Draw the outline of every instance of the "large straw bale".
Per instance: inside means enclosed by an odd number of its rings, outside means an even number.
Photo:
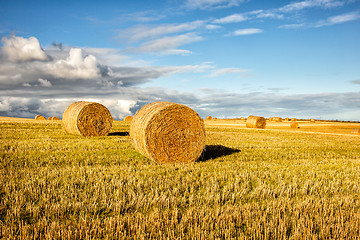
[[[206,119],[207,120],[212,120],[212,117],[211,116],[207,116]]]
[[[41,115],[36,115],[35,118],[35,120],[46,120],[46,118]]]
[[[133,117],[131,116],[126,116],[124,119],[124,121],[132,121]]]
[[[290,127],[293,128],[300,128],[298,122],[294,121],[290,123]]]
[[[158,163],[181,162],[194,162],[199,158],[205,146],[205,131],[204,122],[196,112],[190,108],[180,104],[169,102],[155,102],[146,105],[136,113],[131,123],[130,130],[130,135],[135,149],[148,158]]]
[[[266,119],[264,117],[256,116],[252,116],[252,115],[248,117],[246,121],[246,127],[249,128],[263,128],[263,130],[266,126]]]
[[[79,101],[71,104],[65,111],[62,120],[63,126],[66,132],[83,136],[106,136],[109,132],[112,126],[113,119],[109,111],[106,107],[99,103],[91,102]]]

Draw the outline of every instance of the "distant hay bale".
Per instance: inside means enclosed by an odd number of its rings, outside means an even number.
[[[245,117],[241,117],[240,120],[245,120]]]
[[[263,128],[263,130],[266,126],[266,119],[264,117],[256,116],[252,116],[252,115],[248,117],[246,121],[246,127],[249,128]]]
[[[35,120],[46,120],[46,118],[41,115],[36,115],[35,118]]]
[[[207,116],[206,120],[212,120],[212,117],[211,116]]]
[[[63,114],[63,126],[66,132],[83,136],[107,136],[112,126],[113,119],[109,111],[106,107],[99,103],[91,102],[80,101],[73,103],[67,108]]]
[[[298,122],[294,121],[290,123],[290,127],[293,128],[300,128]]]
[[[52,120],[52,117],[49,117],[48,120]]]
[[[181,162],[194,162],[199,158],[205,146],[205,131],[204,122],[195,111],[188,107],[180,104],[169,102],[155,102],[146,105],[136,113],[131,123],[130,130],[130,135],[135,149],[145,156],[153,161],[160,163]]]
[[[133,117],[131,116],[126,116],[123,121],[132,121]]]
[[[315,123],[315,119],[310,119],[310,122]]]
[[[273,120],[277,122],[282,122],[283,121],[281,117],[274,117],[274,119]]]
[[[297,121],[297,119],[296,118],[292,118],[291,121]]]
[[[219,119],[215,117],[211,120],[217,120]]]
[[[289,121],[290,119],[289,118],[285,118],[284,121]]]
[[[52,120],[61,120],[61,119],[55,116],[54,117],[53,115]]]
[[[354,134],[360,134],[360,129],[353,129],[351,133]]]

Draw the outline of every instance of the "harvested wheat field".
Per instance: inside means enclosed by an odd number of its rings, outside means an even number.
[[[291,239],[356,239],[360,234],[360,135],[352,133],[353,129],[360,129],[360,123],[320,122],[298,121],[301,128],[291,129],[288,122],[267,122],[266,129],[247,128],[243,120],[229,120],[205,121],[206,138],[205,149],[200,158],[191,163],[158,164],[138,152],[131,143],[130,122],[114,121],[108,136],[86,138],[78,135],[66,134],[62,128],[61,121],[37,121],[33,119],[22,119],[0,118],[0,239],[80,239],[90,237],[96,239]]]

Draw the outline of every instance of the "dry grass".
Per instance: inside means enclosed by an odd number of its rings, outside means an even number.
[[[154,161],[159,163],[180,162],[193,162],[198,159],[205,146],[205,131],[203,121],[195,111],[183,105],[169,102],[155,102],[145,106],[136,113],[131,123],[130,134],[136,149],[145,156]]]
[[[90,102],[86,102],[80,101],[72,104],[66,109],[63,115],[63,125],[66,132],[82,136],[106,136],[109,132],[112,126],[113,119],[108,109],[104,106],[98,103]]]

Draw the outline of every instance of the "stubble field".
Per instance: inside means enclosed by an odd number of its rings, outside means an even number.
[[[62,130],[61,121],[41,121],[1,118],[0,123],[0,238],[9,239],[211,239],[317,239],[352,239],[360,236],[360,135],[351,134],[351,129],[360,128],[360,123],[300,122],[300,129],[290,129],[289,123],[268,123],[266,130],[245,128],[245,121],[236,120],[205,121],[207,138],[205,151],[200,159],[192,164],[174,164],[160,165],[150,161],[135,151],[128,136],[130,122],[115,121],[109,136],[88,138],[67,134]]]

